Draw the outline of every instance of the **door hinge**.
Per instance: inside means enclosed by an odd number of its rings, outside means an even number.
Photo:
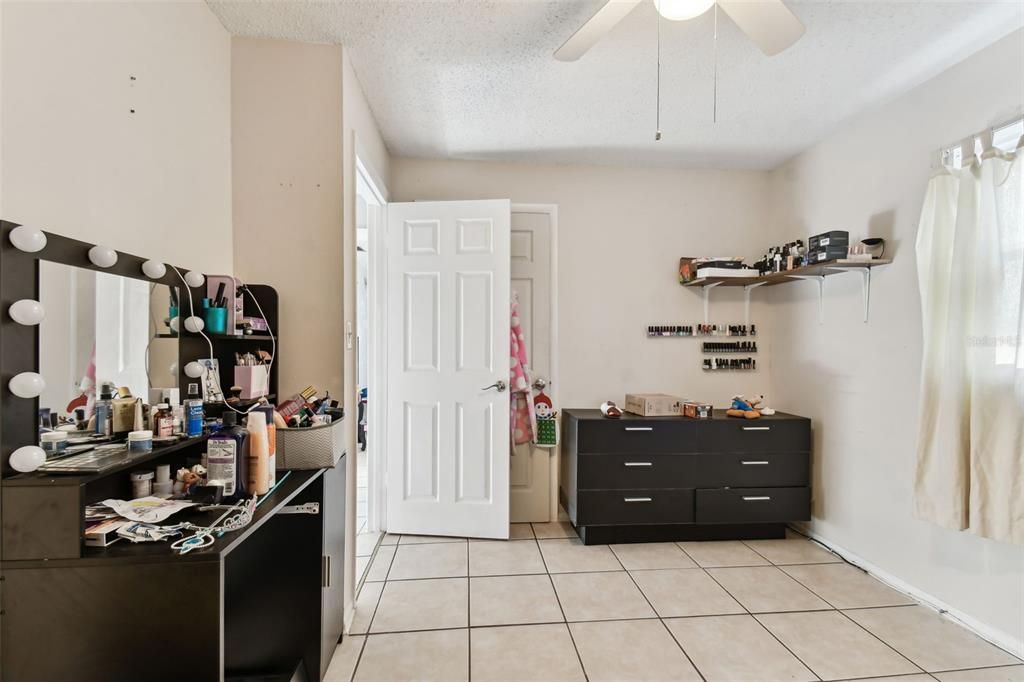
[[[311,502],[297,505],[284,506],[279,510],[278,514],[307,514],[318,515],[320,512],[320,505],[316,502]]]

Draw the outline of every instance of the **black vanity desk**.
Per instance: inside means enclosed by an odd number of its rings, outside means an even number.
[[[618,419],[607,419],[597,409],[567,409],[563,415],[564,448],[561,462],[560,499],[584,544],[688,540],[784,538],[786,523],[809,520],[811,511],[810,470],[811,420],[782,412],[752,420],[728,417],[723,410],[714,410],[712,418],[644,417],[627,413]]]
[[[82,547],[78,558],[3,560],[2,672],[5,680],[284,680],[303,669],[306,679],[322,680],[342,632],[345,472],[344,455],[333,469],[294,471],[260,504],[249,527],[220,537],[210,546],[181,556],[170,549],[170,542],[132,544],[122,540],[106,548]],[[74,488],[76,477],[31,475],[4,480],[4,505],[9,503],[13,489],[49,485]],[[187,519],[197,524],[210,524],[223,512],[183,513],[173,516],[169,522]],[[319,513],[292,513],[298,505],[319,504]]]

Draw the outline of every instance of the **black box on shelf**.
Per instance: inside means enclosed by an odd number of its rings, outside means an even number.
[[[836,247],[841,246],[845,248],[849,246],[849,232],[841,230],[835,230],[822,233],[810,237],[808,243],[808,250],[810,254],[826,247]]]
[[[808,263],[813,265],[819,263],[842,259],[846,258],[848,254],[848,248],[845,244],[840,246],[829,246],[821,247],[808,253]]]

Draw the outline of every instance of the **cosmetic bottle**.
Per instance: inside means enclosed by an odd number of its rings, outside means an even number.
[[[112,432],[112,411],[113,385],[104,383],[102,386],[99,400],[96,401],[94,409],[95,421],[95,432],[97,435],[110,436]]]
[[[198,396],[198,385],[190,382],[188,390],[188,398],[184,403],[185,418],[186,424],[185,432],[188,437],[196,437],[201,436],[203,432],[204,410],[202,401]]]
[[[251,495],[265,495],[269,488],[268,482],[269,440],[265,413],[255,409],[247,417],[246,428],[248,435],[248,490]]]
[[[225,498],[237,499],[246,495],[247,473],[247,463],[245,459],[246,430],[238,426],[236,414],[231,410],[223,414],[223,429],[210,437],[207,443],[207,477],[209,481],[218,481],[223,484]]]
[[[276,485],[276,433],[277,429],[274,419],[274,408],[272,405],[256,408],[264,413],[266,421],[268,438],[268,460],[267,469],[268,489]]]
[[[153,432],[156,437],[162,438],[171,436],[173,432],[173,413],[167,403],[161,403],[156,406],[156,410],[153,416]]]

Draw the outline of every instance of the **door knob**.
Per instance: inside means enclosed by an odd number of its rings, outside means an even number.
[[[490,386],[485,387],[480,390],[488,390],[493,388],[500,392],[504,392],[507,387],[506,382],[502,380],[498,380]]]
[[[548,383],[544,378],[539,377],[534,380],[532,385],[533,389],[539,391],[543,391],[547,387]]]

